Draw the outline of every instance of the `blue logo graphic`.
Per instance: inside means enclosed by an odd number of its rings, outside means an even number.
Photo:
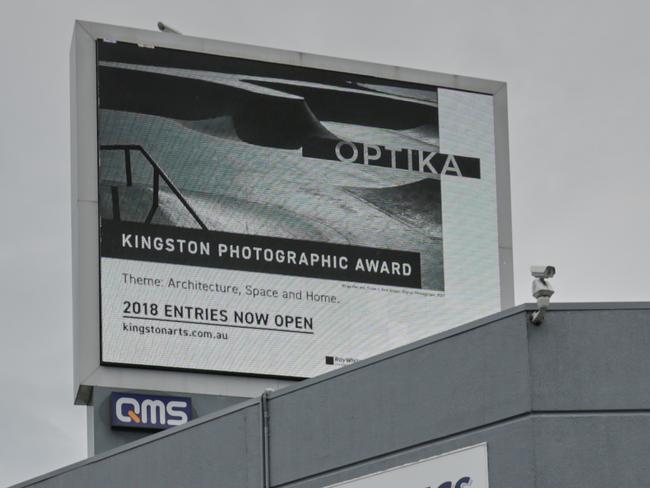
[[[448,481],[444,483],[440,484],[438,488],[465,488],[469,487],[472,483],[471,484],[471,479],[468,477],[464,477],[453,483],[452,481]]]
[[[187,423],[192,418],[191,405],[191,399],[187,397],[178,397],[111,392],[111,409],[112,419],[111,426],[116,427],[123,427],[143,429],[154,429],[161,430]]]

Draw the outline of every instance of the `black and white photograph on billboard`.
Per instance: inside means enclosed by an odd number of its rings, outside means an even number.
[[[125,43],[97,41],[97,87],[102,329],[102,361],[106,363],[290,377],[309,377],[432,334],[443,318],[457,323],[499,308],[492,97],[383,78]],[[472,280],[481,291],[471,296]],[[469,307],[469,312],[458,310],[460,302]]]

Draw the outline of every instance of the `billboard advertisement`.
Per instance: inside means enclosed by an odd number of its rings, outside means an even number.
[[[353,480],[331,485],[326,488],[391,488],[398,486],[405,488],[489,488],[489,482],[487,444],[483,443],[478,445],[469,447],[387,470],[364,476]]]
[[[500,310],[501,292],[494,102],[492,95],[351,72],[100,39],[96,40],[96,74],[101,364],[290,378],[312,377]]]

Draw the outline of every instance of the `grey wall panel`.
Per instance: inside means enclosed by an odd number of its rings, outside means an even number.
[[[211,421],[195,424],[160,437],[154,442],[145,442],[131,449],[122,450],[114,456],[108,453],[93,463],[88,463],[31,486],[46,487],[123,487],[127,486],[150,487],[186,487],[257,488],[261,487],[260,445],[261,447],[259,406],[253,405]]]
[[[637,309],[631,310],[551,311],[540,327],[529,326],[533,405],[534,410],[596,410],[619,409],[642,409],[650,407],[650,384],[648,378],[650,363],[650,310]]]
[[[270,394],[270,474],[272,487],[316,488],[482,442],[487,442],[491,488],[533,487],[540,488],[575,487],[650,486],[650,357],[650,310],[647,305],[602,305],[596,306],[573,305],[551,310],[540,328],[527,324],[527,312],[522,309],[457,329],[333,373]],[[144,440],[28,482],[20,486],[64,487],[153,486],[207,486],[247,488],[261,486],[261,444],[260,405],[250,400],[244,404]]]
[[[540,416],[535,419],[536,459],[536,488],[581,487],[597,488],[624,487],[650,487],[650,412],[638,414]]]
[[[347,464],[358,462],[487,424],[529,411],[529,379],[525,315],[521,313],[491,324],[426,345],[409,353],[387,358],[370,366],[357,369],[285,395],[273,396],[270,401],[271,425],[271,480],[274,486]]]
[[[488,457],[491,488],[533,487],[534,471],[534,460],[532,438],[532,423],[530,418],[518,418],[489,428],[479,429],[468,434],[452,437],[439,442],[425,444],[390,455],[328,472],[322,473],[306,479],[284,485],[287,488],[319,488],[409,463],[484,442],[488,442]]]

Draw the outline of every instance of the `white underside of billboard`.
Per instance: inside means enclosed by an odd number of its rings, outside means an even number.
[[[416,287],[268,273],[108,257],[101,257],[102,362],[115,364],[290,377],[310,377],[357,361],[497,311],[500,305],[492,96],[438,89],[439,152],[480,158],[480,178],[463,178],[447,175],[440,176],[444,286],[439,286],[434,276],[429,287]],[[210,212],[202,213],[198,196],[186,190],[185,195],[205,220]],[[337,170],[351,165],[314,159],[315,165],[336,165]],[[246,211],[245,206],[237,204],[232,211]],[[377,175],[396,170],[378,168]],[[345,129],[329,123],[331,131]],[[123,143],[124,137],[107,142]],[[374,197],[362,195],[368,202]],[[411,175],[401,176],[407,182]]]

